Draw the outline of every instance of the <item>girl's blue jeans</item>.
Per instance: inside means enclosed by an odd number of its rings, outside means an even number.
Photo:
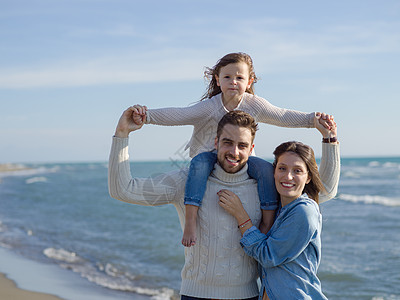
[[[212,171],[217,160],[217,154],[214,152],[203,152],[194,157],[191,161],[188,176],[186,183],[185,190],[184,205],[190,204],[188,205],[200,206],[205,192],[208,178]],[[260,200],[261,209],[266,210],[275,210],[277,207],[277,194],[274,181],[273,170],[272,164],[262,159],[255,156],[250,156],[248,160],[248,175],[257,181],[258,185],[258,192]]]

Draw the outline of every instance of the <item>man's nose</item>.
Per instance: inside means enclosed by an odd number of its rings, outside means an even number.
[[[231,149],[231,154],[235,156],[238,156],[239,154],[239,148],[237,146],[233,146]]]

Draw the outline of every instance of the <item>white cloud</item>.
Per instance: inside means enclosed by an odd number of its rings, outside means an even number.
[[[209,35],[206,27],[202,30],[196,26],[196,33],[183,29],[178,33],[171,32],[167,41],[148,32],[147,46],[120,50],[119,44],[90,57],[66,57],[58,57],[56,61],[41,61],[40,66],[35,60],[23,67],[14,68],[9,66],[0,70],[0,88],[64,87],[69,86],[84,86],[101,84],[130,83],[158,81],[175,81],[199,79],[204,66],[210,66],[223,54],[234,51],[248,51],[254,58],[257,73],[287,72],[301,70],[313,72],[353,68],[359,63],[358,59],[365,55],[379,55],[389,53],[397,53],[400,49],[399,23],[367,23],[349,26],[343,25],[316,29],[311,32],[297,30],[295,21],[288,19],[262,19],[251,21],[251,26],[236,26],[231,34],[213,32],[209,42],[205,42],[201,48],[186,45],[183,41],[187,38],[203,40]],[[74,33],[78,35],[110,35],[124,37],[136,37],[140,35],[131,24],[118,24],[105,30],[98,29],[83,29]],[[158,43],[162,46],[150,51],[148,49]],[[195,20],[192,25],[200,22]]]

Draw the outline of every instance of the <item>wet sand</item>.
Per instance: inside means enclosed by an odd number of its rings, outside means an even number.
[[[52,295],[41,293],[24,290],[18,288],[14,282],[6,277],[4,274],[0,273],[0,299],[24,300],[60,300],[61,298]]]

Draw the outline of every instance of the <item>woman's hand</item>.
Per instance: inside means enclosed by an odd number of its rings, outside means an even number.
[[[237,219],[238,223],[239,224],[241,224],[250,218],[244,208],[240,199],[236,194],[231,191],[225,189],[221,190],[220,190],[217,194],[219,197],[219,205],[227,212]]]
[[[322,135],[324,138],[328,138],[337,137],[337,125],[332,115],[328,115],[324,113],[317,113],[316,116],[316,123],[315,121],[316,128]],[[329,120],[329,128],[327,128],[326,120]]]

